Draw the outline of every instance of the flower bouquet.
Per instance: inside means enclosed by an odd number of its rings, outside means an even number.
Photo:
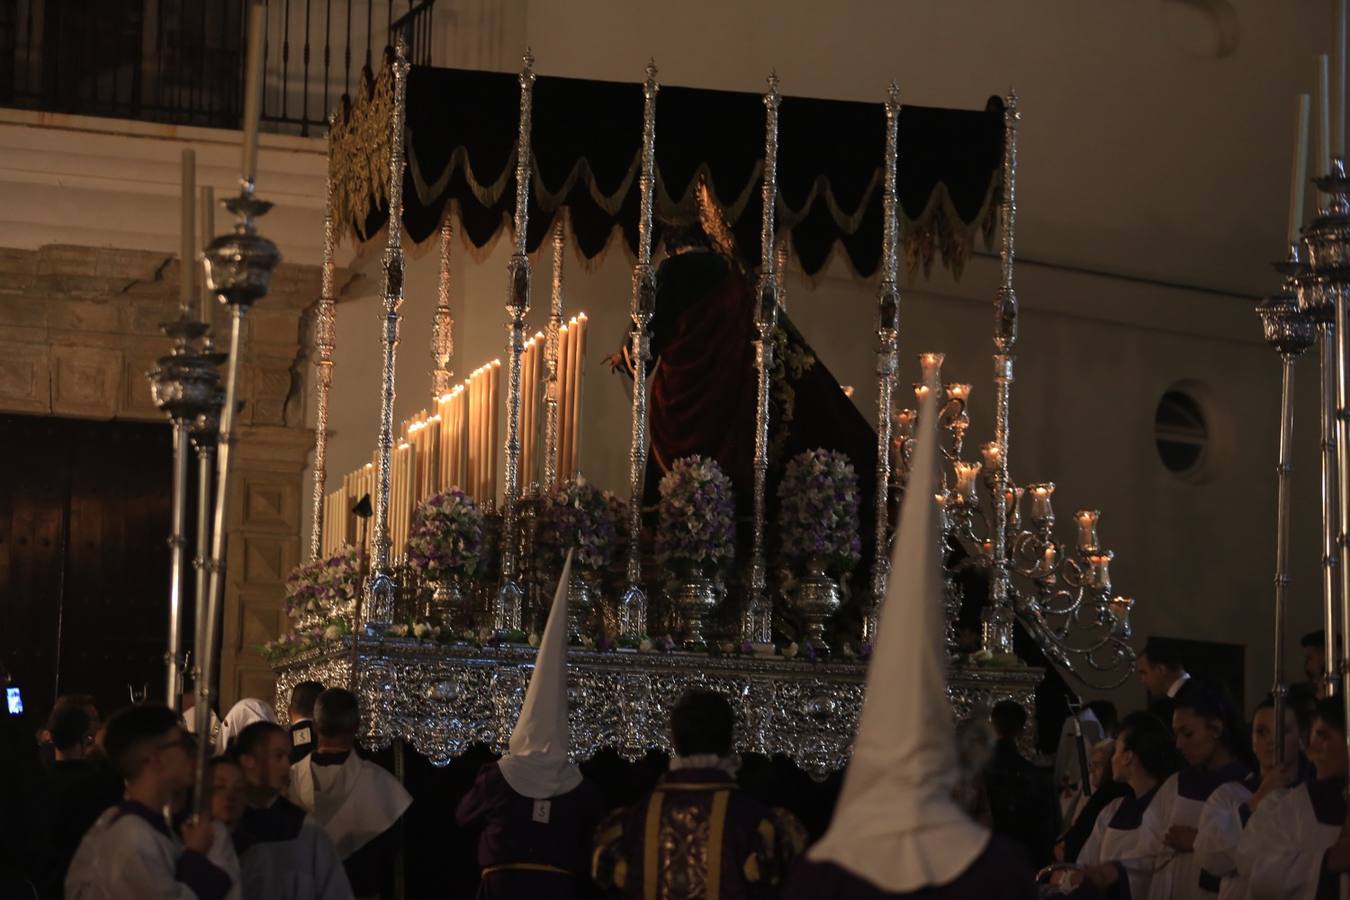
[[[431,583],[440,583],[475,574],[480,564],[484,532],[484,516],[472,499],[457,488],[426,499],[414,512],[408,540],[408,563],[418,576]]]
[[[824,624],[839,608],[842,593],[834,576],[848,573],[860,560],[859,503],[856,473],[845,455],[837,451],[816,449],[801,453],[788,463],[778,491],[780,503],[779,526],[782,537],[782,553],[789,562],[805,569],[805,574],[795,581],[789,596],[807,626],[803,642],[812,657],[829,652],[824,636]]]
[[[695,455],[675,460],[670,471],[661,479],[655,553],[675,579],[668,592],[687,649],[702,649],[705,645],[703,630],[704,619],[721,598],[721,587],[711,579],[734,557],[735,532],[733,490],[730,480],[714,460]]]
[[[670,471],[660,480],[656,542],[656,556],[678,578],[697,578],[713,576],[734,557],[735,532],[733,491],[731,481],[714,460],[697,455],[674,460]]]
[[[553,495],[544,498],[538,515],[535,537],[535,546],[546,571],[558,571],[569,549],[574,550],[573,565],[591,573],[599,572],[608,566],[614,557],[618,544],[618,533],[622,523],[616,517],[616,507],[609,492],[602,491],[581,476],[561,484]]]
[[[801,453],[789,462],[778,490],[780,508],[778,524],[782,537],[782,553],[791,562],[809,568],[823,568],[836,575],[847,573],[859,562],[861,550],[858,483],[855,471],[845,454],[832,450],[816,449]]]

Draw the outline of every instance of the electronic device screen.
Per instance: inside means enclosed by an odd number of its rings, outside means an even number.
[[[23,704],[20,687],[6,687],[6,695],[8,714],[12,716],[18,716],[23,714]]]

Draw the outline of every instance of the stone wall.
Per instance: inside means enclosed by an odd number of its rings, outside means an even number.
[[[152,402],[146,373],[170,347],[157,324],[175,317],[180,268],[174,256],[149,251],[50,245],[34,250],[0,249],[0,412],[99,419],[165,421]],[[223,707],[243,696],[271,696],[271,672],[252,648],[275,637],[281,629],[284,579],[299,558],[305,492],[302,477],[313,433],[305,426],[306,316],[319,292],[319,268],[283,264],[274,275],[271,292],[248,314],[245,358],[238,391],[242,405],[229,504],[226,586],[220,684]],[[169,490],[170,472],[164,472],[165,491]]]

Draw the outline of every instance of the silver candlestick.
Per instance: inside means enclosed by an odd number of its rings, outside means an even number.
[[[381,417],[377,447],[378,459],[370,578],[366,585],[364,600],[365,630],[369,636],[380,637],[391,624],[398,595],[398,586],[390,558],[389,514],[394,421],[396,353],[401,316],[399,311],[403,298],[404,258],[401,244],[403,200],[402,189],[405,165],[404,144],[407,75],[410,67],[406,57],[406,42],[399,36],[393,64],[394,94],[390,138],[389,175],[389,213],[386,249],[383,258],[384,279],[383,302]]]
[[[765,500],[769,447],[770,385],[773,351],[773,335],[779,312],[774,236],[777,187],[778,112],[781,101],[777,73],[771,73],[767,80],[768,88],[763,99],[766,111],[764,176],[762,189],[761,258],[755,313],[756,338],[754,342],[757,377],[757,395],[752,520],[752,545],[747,603],[742,622],[742,640],[763,643],[772,641],[772,609],[767,590],[767,570],[765,547]]]
[[[1288,590],[1290,581],[1289,568],[1290,477],[1292,470],[1292,453],[1295,367],[1297,360],[1316,339],[1316,325],[1298,308],[1294,278],[1301,266],[1297,243],[1291,245],[1288,262],[1279,266],[1288,276],[1279,292],[1258,304],[1257,310],[1261,318],[1266,341],[1281,357],[1282,382],[1277,477],[1276,564],[1274,600],[1274,668],[1273,693],[1275,704],[1275,746],[1277,762],[1283,763],[1283,744],[1285,691],[1283,650]]]
[[[527,49],[519,79],[521,92],[516,165],[516,206],[514,220],[515,249],[508,263],[508,282],[506,304],[508,319],[508,361],[506,458],[503,506],[503,526],[500,581],[495,614],[495,627],[499,630],[520,630],[524,595],[519,582],[517,570],[519,547],[518,519],[520,455],[521,451],[520,422],[522,405],[521,382],[521,361],[524,348],[524,321],[530,307],[530,265],[526,250],[530,169],[530,143],[532,108],[532,90],[535,79],[532,53]]]
[[[453,390],[453,371],[450,365],[454,350],[453,331],[453,321],[450,305],[452,224],[451,210],[447,206],[441,223],[439,248],[440,252],[437,305],[434,313],[431,346],[433,404]],[[441,428],[449,428],[449,422],[441,422]]]
[[[326,483],[326,458],[329,396],[332,382],[333,355],[335,348],[335,275],[336,231],[333,206],[334,194],[331,145],[326,180],[323,252],[321,274],[321,291],[316,310],[314,339],[316,364],[316,420],[312,494],[312,521],[310,543],[310,559],[318,559],[321,553],[324,521],[324,499]],[[335,128],[336,116],[334,112],[329,119],[330,142]]]
[[[562,320],[564,228],[565,224],[565,207],[557,212],[553,232],[553,271],[550,313],[546,332],[544,361],[546,380],[544,400],[545,408],[545,425],[543,459],[543,489],[545,496],[550,495],[556,490],[558,473],[559,403],[558,361]]]
[[[1015,92],[1010,91],[1005,101],[1005,142],[1002,173],[1003,191],[1000,215],[1001,237],[1000,257],[1001,281],[995,302],[994,345],[995,426],[994,441],[1000,450],[991,477],[992,486],[993,522],[1006,522],[1006,491],[1008,484],[1009,412],[1017,329],[1018,303],[1013,285],[1014,243],[1016,212],[1017,123],[1020,117]],[[1010,579],[1006,529],[996,526],[991,532],[990,602],[982,614],[982,650],[999,655],[1013,654],[1013,611],[1010,606]]]
[[[654,313],[656,288],[651,263],[652,224],[655,180],[655,109],[658,90],[657,69],[653,61],[648,63],[644,85],[644,104],[640,188],[639,234],[630,313],[633,380],[630,462],[629,538],[627,568],[627,586],[621,601],[621,631],[626,638],[637,639],[646,632],[647,601],[641,583],[641,523],[647,459],[647,363],[650,356],[650,339],[646,330]]]
[[[885,105],[886,129],[883,196],[884,221],[881,280],[878,293],[877,336],[878,341],[877,360],[878,398],[875,521],[875,538],[871,585],[871,599],[863,621],[863,640],[870,643],[875,640],[879,614],[886,592],[889,569],[891,451],[893,394],[898,364],[898,320],[900,297],[898,285],[898,207],[896,187],[898,116],[900,107],[898,86],[892,81]]]

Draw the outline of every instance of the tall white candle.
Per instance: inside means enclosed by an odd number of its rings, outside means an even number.
[[[1298,94],[1295,99],[1294,152],[1291,168],[1291,180],[1287,240],[1292,243],[1296,241],[1303,221],[1304,201],[1307,185],[1307,164],[1310,100],[1308,94]]]
[[[199,250],[214,238],[214,189],[210,186],[202,186],[200,190],[199,214],[200,218],[200,232],[195,250]],[[201,283],[201,320],[209,325],[213,322],[213,297],[202,278]]]
[[[180,306],[184,315],[188,315],[195,301],[193,276],[196,256],[195,223],[195,150],[183,149],[181,154],[180,241]]]
[[[1316,95],[1318,122],[1318,147],[1317,174],[1324,175],[1330,172],[1331,147],[1330,82],[1329,56],[1321,53],[1318,57],[1318,75]]]
[[[556,444],[557,450],[556,464],[558,482],[562,483],[570,478],[570,474],[567,470],[568,456],[568,441],[570,437],[570,406],[573,399],[569,390],[569,350],[572,337],[572,323],[565,323],[560,326],[557,369],[558,387],[558,432]]]
[[[573,390],[574,398],[570,448],[571,454],[570,467],[573,472],[580,473],[580,440],[583,388],[583,380],[587,327],[587,316],[583,313],[579,313],[577,318],[575,362],[573,377]]]
[[[488,457],[490,469],[489,498],[495,500],[498,492],[498,452],[501,442],[500,424],[502,401],[500,388],[501,384],[501,360],[493,360],[490,372],[490,419],[491,423],[489,453]]]
[[[1336,0],[1334,80],[1333,86],[1334,94],[1333,154],[1344,160],[1345,156],[1346,122],[1346,84],[1347,4],[1350,0]]]
[[[262,0],[250,0],[248,10],[244,105],[242,126],[244,133],[241,177],[247,189],[251,189],[256,179],[258,148],[258,133],[262,102],[263,62],[263,48],[265,21],[265,13]]]

